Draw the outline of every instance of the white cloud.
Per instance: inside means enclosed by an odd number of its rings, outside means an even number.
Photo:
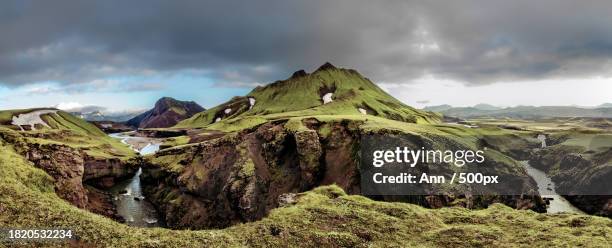
[[[69,110],[73,109],[82,108],[84,105],[77,102],[62,102],[58,104],[53,107],[60,109],[61,110]]]

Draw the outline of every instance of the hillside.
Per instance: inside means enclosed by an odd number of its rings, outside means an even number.
[[[158,228],[144,228],[130,227],[107,218],[74,207],[56,195],[52,178],[16,153],[10,145],[0,137],[0,148],[3,152],[0,157],[0,226],[28,227],[43,224],[50,226],[70,227],[78,238],[70,242],[71,247],[195,247],[199,246],[222,247],[239,247],[247,245],[257,247],[285,247],[289,246],[312,247],[403,247],[410,246],[433,247],[473,247],[496,246],[501,247],[511,244],[535,246],[580,246],[586,244],[592,247],[606,247],[611,241],[608,234],[612,232],[611,220],[605,218],[564,214],[547,215],[526,211],[515,210],[497,204],[485,210],[473,211],[457,208],[449,208],[433,210],[410,204],[377,202],[360,196],[349,196],[334,186],[321,187],[295,196],[294,201],[272,211],[270,215],[260,221],[238,225],[220,230],[174,230]],[[29,246],[45,246],[50,244],[28,243]]]
[[[11,129],[19,130],[20,127],[26,130],[32,130],[32,124],[34,124],[34,130],[39,129],[69,130],[76,133],[97,136],[104,136],[105,134],[94,125],[72,115],[66,112],[55,109],[44,109],[39,109],[6,110],[0,112],[0,126],[4,126]],[[13,125],[13,123],[19,124],[21,125]]]
[[[127,125],[139,128],[162,128],[174,126],[179,122],[192,116],[197,113],[204,111],[205,109],[193,101],[181,101],[168,97],[163,97],[156,102],[154,108],[131,119],[126,122]]]
[[[302,70],[295,72],[290,78],[261,87],[257,87],[244,97],[236,97],[225,103],[198,114],[179,123],[176,127],[204,127],[214,123],[230,120],[246,119],[257,122],[262,122],[262,118],[266,120],[291,117],[325,115],[354,115],[375,116],[412,123],[430,123],[439,121],[439,116],[432,113],[417,110],[404,104],[391,96],[355,70],[338,68],[328,63],[309,74]]]
[[[527,194],[535,185],[517,159],[526,159],[531,148],[539,146],[535,131],[508,130],[494,125],[474,128],[453,124],[440,124],[438,115],[413,109],[393,98],[354,71],[326,65],[311,74],[297,72],[289,79],[256,89],[244,97],[238,97],[213,109],[205,111],[178,125],[186,127],[185,136],[174,137],[176,144],[147,157],[137,157],[128,147],[105,135],[96,127],[67,113],[53,109],[17,110],[0,112],[0,217],[0,226],[33,226],[37,224],[72,228],[78,235],[72,246],[133,247],[255,246],[260,247],[403,247],[408,246],[441,247],[483,247],[513,244],[539,246],[558,245],[605,247],[610,241],[611,219],[575,214],[538,214],[546,209],[540,196]],[[485,150],[486,161],[481,168],[488,174],[515,176],[514,187],[524,189],[521,195],[491,195],[467,197],[462,195],[380,196],[361,197],[359,159],[363,136],[378,135],[388,138],[400,135],[406,138],[405,146],[445,150]],[[146,200],[155,206],[167,228],[138,228],[113,221],[113,208],[100,208],[93,188],[112,184],[134,173],[136,168],[141,168],[140,183]],[[428,170],[447,175],[462,170],[451,166],[423,165]],[[448,187],[432,185],[430,189],[462,189],[457,185]],[[160,109],[174,104],[161,99]],[[325,77],[336,83],[326,84]]]
[[[78,149],[82,149],[90,156],[102,158],[112,158],[116,157],[125,158],[133,157],[134,152],[130,149],[122,144],[117,140],[109,137],[101,130],[93,124],[60,110],[54,109],[36,109],[6,110],[0,112],[0,135],[15,137],[24,137],[20,139],[27,144],[52,144],[63,145]]]
[[[2,147],[2,157],[12,152],[30,161],[29,167],[42,169],[52,180],[53,189],[56,196],[69,202],[76,207],[89,210],[93,212],[115,218],[112,205],[106,195],[90,187],[98,182],[107,185],[118,179],[128,176],[135,171],[132,160],[136,155],[134,151],[120,142],[120,140],[109,137],[94,125],[65,112],[54,109],[28,109],[24,110],[14,110],[0,111],[0,138],[6,145]],[[11,166],[20,166],[16,161]],[[28,169],[22,166],[19,171]],[[46,181],[37,181],[38,184]]]

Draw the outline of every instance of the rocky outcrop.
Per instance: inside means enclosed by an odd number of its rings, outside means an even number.
[[[65,145],[55,144],[27,144],[27,149],[24,149],[24,156],[37,167],[42,169],[54,179],[55,183],[55,192],[61,198],[80,208],[87,209],[97,213],[103,214],[114,219],[119,219],[114,211],[114,207],[110,197],[103,192],[87,185],[86,181],[91,185],[98,187],[108,187],[112,186],[117,178],[123,178],[133,174],[136,167],[117,159],[96,159],[86,154],[82,151]]]
[[[575,206],[579,207],[583,211],[590,214],[608,217],[608,218],[612,218],[612,197],[608,195],[565,195],[564,197]]]
[[[360,181],[359,157],[360,133],[355,122],[343,121],[324,126],[314,120],[306,120],[306,128],[295,131],[284,128],[284,121],[270,122],[253,129],[188,146],[163,150],[157,153],[149,165],[144,168],[141,178],[147,198],[156,206],[170,228],[185,229],[221,228],[237,223],[257,220],[263,217],[272,209],[282,205],[291,204],[292,194],[309,190],[317,186],[335,184],[350,194],[361,194]],[[411,202],[430,207],[459,206],[474,208],[486,207],[494,203],[502,203],[520,209],[533,209],[541,212],[545,211],[545,204],[537,195],[476,197],[456,196],[417,196],[411,197],[369,196],[379,200]],[[530,183],[528,179],[517,183]]]
[[[321,71],[337,69],[336,67],[329,62],[327,62],[325,63],[316,70],[317,71]]]
[[[304,70],[299,70],[295,72],[291,75],[290,79],[294,79],[302,77],[308,76],[308,72],[307,74]]]
[[[97,187],[104,188],[110,188],[117,182],[133,175],[136,170],[136,164],[133,160],[131,163],[127,163],[117,158],[96,158],[86,155],[84,162],[84,171],[82,180]]]
[[[108,134],[113,133],[126,132],[134,130],[134,128],[127,125],[123,123],[121,123],[110,121],[89,121],[101,130]]]
[[[321,162],[320,160],[323,153],[319,138],[315,130],[311,130],[294,133],[294,136],[296,144],[296,150],[298,157],[301,181],[301,189],[305,190],[315,184],[317,179],[321,173]]]
[[[87,210],[97,214],[105,216],[120,222],[125,222],[124,218],[120,215],[118,213],[111,194],[94,187],[86,185],[85,187],[87,192],[87,200],[88,198]]]
[[[177,159],[179,165],[185,166],[180,172],[176,173],[154,167],[145,169],[141,177],[147,196],[159,209],[164,216],[168,226],[175,228],[198,228],[225,227],[235,223],[260,219],[271,209],[277,206],[277,199],[281,194],[289,192],[299,192],[302,187],[308,188],[313,186],[300,182],[312,181],[312,171],[301,173],[295,137],[280,126],[269,125],[249,134],[242,135],[241,138],[221,138],[185,148],[160,151],[156,156]],[[302,174],[311,178],[302,180]],[[305,161],[304,166],[311,164]]]
[[[148,137],[151,138],[165,138],[176,137],[188,134],[187,130],[180,130],[160,129],[147,129],[143,130],[139,130],[136,134],[138,136]]]
[[[88,200],[87,197],[87,192],[82,184],[84,172],[84,157],[82,153],[77,150],[64,145],[48,144],[31,144],[27,151],[26,158],[35,164],[39,168],[43,169],[48,174],[54,178],[56,194],[61,198],[80,208],[86,208]]]

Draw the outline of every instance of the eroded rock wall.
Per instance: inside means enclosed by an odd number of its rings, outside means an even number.
[[[117,178],[123,178],[134,174],[137,168],[138,160],[131,160],[127,162],[116,159],[111,159],[95,158],[88,155],[81,149],[72,147],[66,145],[53,143],[33,143],[27,142],[20,134],[13,132],[0,132],[0,138],[14,147],[17,152],[21,154],[35,166],[43,170],[53,178],[55,191],[59,197],[80,208],[87,209],[93,212],[105,215],[114,219],[118,219],[109,195],[88,185],[91,182],[105,181],[108,187],[112,186]],[[101,187],[96,183],[91,183],[92,186]]]
[[[283,122],[270,122],[251,130],[188,146],[164,150],[157,153],[151,164],[144,169],[142,179],[147,197],[155,204],[170,228],[187,229],[223,228],[236,223],[258,220],[282,202],[287,193],[294,193],[306,191],[320,185],[336,184],[350,194],[360,194],[359,149],[361,132],[355,122],[342,122],[327,124],[324,128],[315,121],[305,121],[308,128],[295,131],[286,129]],[[468,197],[464,196],[408,196],[404,197],[370,196],[379,200],[410,202],[433,208],[456,205],[471,208],[485,207],[494,203],[502,203],[520,209],[533,209],[541,212],[546,210],[540,196],[517,196]],[[535,184],[527,175],[525,180],[518,183]]]

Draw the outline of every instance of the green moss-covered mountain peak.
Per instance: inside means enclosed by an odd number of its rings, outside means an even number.
[[[406,122],[415,123],[430,123],[438,121],[439,116],[433,113],[417,110],[405,104],[391,96],[367,78],[356,71],[351,69],[337,68],[327,63],[310,74],[302,70],[296,72],[288,79],[274,82],[264,86],[258,86],[245,96],[241,97],[236,97],[225,103],[195,115],[190,118],[179,123],[176,127],[204,127],[213,123],[237,118],[258,117],[269,119],[288,117],[324,115],[368,115]]]

